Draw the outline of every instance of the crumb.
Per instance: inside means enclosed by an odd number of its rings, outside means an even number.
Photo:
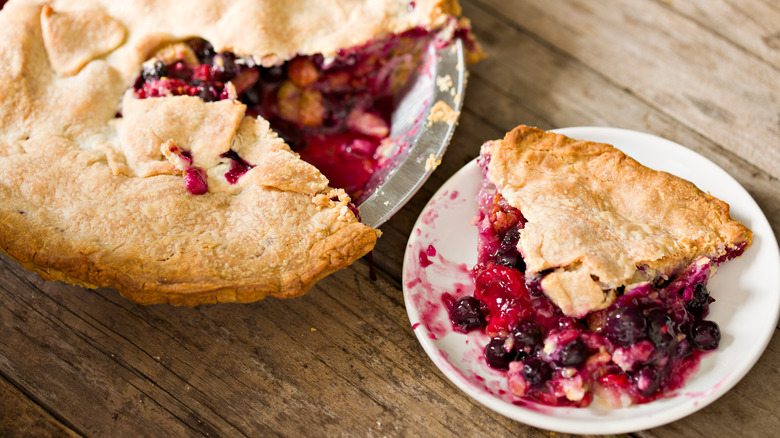
[[[437,158],[434,154],[430,154],[430,155],[426,161],[425,165],[425,169],[426,171],[435,170],[441,163],[441,158]]]
[[[448,105],[442,101],[437,101],[432,107],[429,114],[428,119],[428,126],[435,122],[444,122],[452,124],[456,122],[460,112],[455,111]]]
[[[436,82],[437,85],[440,91],[443,92],[452,89],[453,85],[453,81],[450,75],[448,73],[448,75],[437,77]]]

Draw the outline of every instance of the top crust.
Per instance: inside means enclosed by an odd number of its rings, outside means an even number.
[[[125,32],[124,28],[120,23],[101,11],[97,10],[80,11],[76,13],[56,13],[49,5],[44,5],[41,14],[41,25],[43,38],[52,67],[59,75],[66,76],[76,74],[83,66],[96,57],[109,53],[118,47],[124,38]]]
[[[137,100],[128,92],[142,65],[161,44],[196,36],[209,40],[217,51],[230,50],[269,66],[300,54],[334,55],[338,49],[363,44],[374,38],[418,27],[430,29],[442,27],[460,10],[454,0],[417,0],[412,8],[407,0],[285,0],[206,0],[195,3],[167,0],[110,1],[106,0],[62,0],[51,2],[17,0],[5,5],[0,16],[0,250],[46,279],[60,280],[88,287],[115,287],[134,302],[193,305],[211,302],[250,302],[267,296],[290,297],[303,294],[320,278],[355,261],[373,248],[379,232],[360,223],[349,208],[349,198],[343,191],[330,188],[327,180],[316,168],[300,160],[263,120],[246,118],[244,105],[236,101],[205,102],[184,96]],[[192,163],[208,175],[208,193],[195,197],[185,189],[181,156],[171,152],[181,149],[191,152]],[[231,149],[254,167],[232,185],[224,180],[230,161],[220,156]]]
[[[518,126],[502,140],[485,143],[482,153],[490,156],[487,177],[510,204],[520,210],[527,221],[519,239],[518,248],[525,261],[529,278],[542,276],[541,289],[568,315],[581,317],[591,311],[608,307],[614,301],[616,289],[674,275],[701,257],[717,260],[729,251],[750,245],[753,232],[730,217],[728,204],[698,189],[694,184],[668,173],[648,169],[610,145],[573,139],[527,126]]]

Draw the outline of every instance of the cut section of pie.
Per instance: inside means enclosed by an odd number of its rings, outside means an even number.
[[[305,293],[316,281],[370,252],[380,232],[360,223],[354,201],[362,198],[369,175],[387,161],[382,147],[389,139],[390,115],[395,101],[417,68],[423,48],[463,38],[474,57],[480,54],[454,0],[344,0],[336,1],[204,0],[196,4],[172,0],[122,2],[66,0],[43,6],[39,1],[18,0],[1,6],[0,17],[0,250],[46,279],[59,280],[87,287],[114,287],[134,302],[193,305],[211,302],[250,302],[267,296],[292,297]]]
[[[651,401],[681,386],[695,370],[703,352],[717,348],[721,336],[716,323],[705,320],[712,300],[705,285],[720,263],[741,255],[751,243],[752,231],[730,217],[729,206],[684,179],[647,168],[610,145],[571,139],[562,135],[520,125],[502,140],[485,143],[480,159],[485,179],[478,199],[479,259],[473,270],[476,294],[450,304],[453,324],[462,331],[482,327],[492,339],[484,352],[490,366],[508,371],[509,387],[515,395],[550,405],[587,406],[597,393],[610,408]]]

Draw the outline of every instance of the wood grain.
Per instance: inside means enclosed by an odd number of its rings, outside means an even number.
[[[663,4],[650,1],[608,0],[596,3],[585,0],[576,1],[540,2],[529,0],[486,0],[478,3],[493,11],[502,11],[502,18],[543,40],[612,82],[614,87],[625,89],[693,129],[702,136],[718,139],[720,145],[730,150],[739,150],[741,155],[774,178],[780,177],[780,150],[776,142],[780,134],[780,113],[776,110],[780,99],[780,89],[774,86],[780,74],[777,69],[695,22],[671,11]],[[547,85],[554,87],[559,83],[555,76],[549,75]]]
[[[443,163],[410,202],[381,229],[384,233],[373,254],[379,279],[372,283],[364,260],[321,281],[306,297],[287,301],[269,300],[247,305],[217,305],[189,308],[134,306],[109,289],[93,291],[42,280],[0,255],[0,436],[371,436],[491,436],[556,437],[567,436],[526,426],[487,409],[463,393],[440,373],[417,342],[405,312],[401,284],[401,267],[408,237],[427,200],[449,177],[478,154],[480,145],[522,123],[547,128],[592,125],[637,129],[671,139],[706,156],[736,178],[759,203],[777,236],[780,232],[780,36],[780,6],[769,0],[607,0],[601,1],[463,0],[464,11],[490,57],[471,68],[464,110]],[[780,372],[780,333],[777,329],[766,352],[745,378],[723,397],[682,421],[622,437],[734,436],[771,437],[780,429]]]
[[[0,436],[6,437],[19,436],[54,437],[74,437],[78,435],[47,412],[40,406],[26,396],[4,379],[0,379]]]

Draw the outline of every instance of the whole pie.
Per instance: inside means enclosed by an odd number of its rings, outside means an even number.
[[[384,162],[394,101],[409,82],[426,47],[462,37],[476,57],[480,51],[467,34],[467,22],[458,20],[459,6],[452,0],[346,0],[327,2],[316,0],[252,0],[184,2],[169,0],[109,1],[67,0],[52,2],[16,0],[0,3],[0,246],[4,253],[44,278],[89,287],[114,287],[133,302],[193,305],[209,302],[250,302],[267,296],[292,297],[305,293],[317,280],[365,255],[374,245],[379,232],[361,223],[353,202],[364,196],[368,177]]]
[[[448,301],[453,326],[463,332],[479,328],[492,337],[484,352],[489,366],[507,371],[510,390],[519,397],[549,405],[588,406],[597,394],[609,408],[654,400],[680,387],[696,369],[703,353],[717,348],[721,334],[716,322],[706,320],[712,298],[705,285],[720,263],[741,255],[751,243],[752,232],[730,216],[729,205],[672,174],[649,169],[610,145],[578,140],[526,126],[518,126],[502,140],[485,143],[479,160],[484,173],[475,222],[479,229],[478,264],[472,269],[476,288],[474,295]]]

